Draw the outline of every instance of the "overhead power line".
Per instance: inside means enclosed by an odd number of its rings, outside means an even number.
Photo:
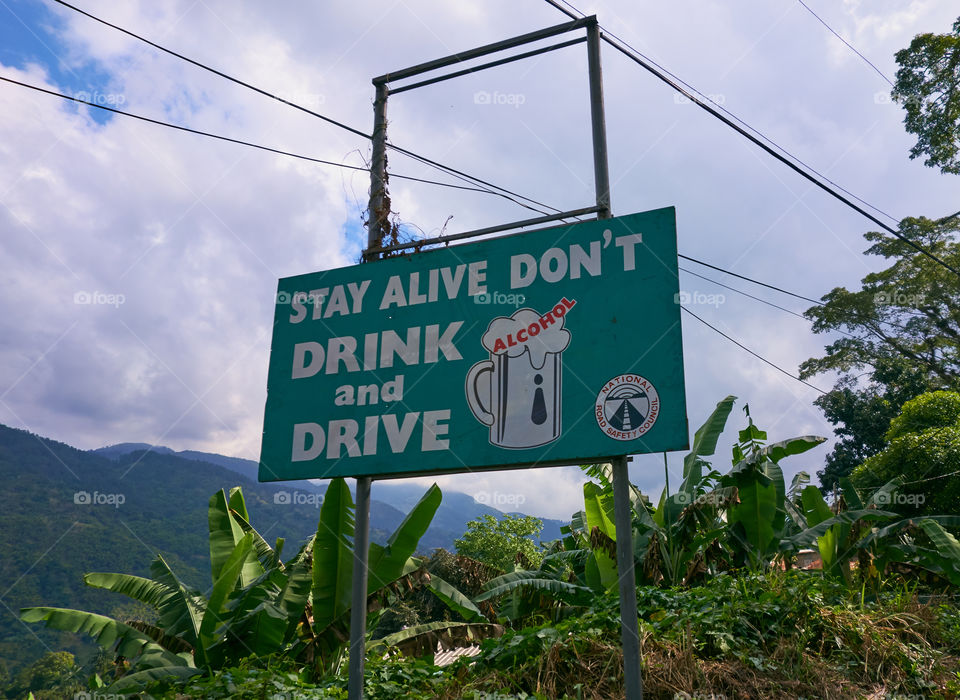
[[[0,80],[52,96],[160,126],[293,158],[355,171],[370,172],[368,168],[316,158],[251,142],[162,121],[134,113],[121,110],[12,79],[1,75]],[[679,257],[695,263],[758,285],[807,301],[816,305],[822,305],[818,301],[790,291],[725,269],[686,255],[678,254]],[[680,270],[742,295],[804,319],[803,315],[779,305],[681,267]],[[488,190],[432,180],[392,172],[391,177],[461,190],[489,193]]]
[[[220,77],[286,105],[367,140],[373,139],[370,135],[345,123],[283,98],[275,94],[251,84],[163,46],[142,36],[81,9],[63,0],[54,0],[54,2],[146,44],[152,47]],[[429,166],[443,171],[459,179],[465,178],[472,182],[491,187],[515,198],[510,200],[524,207],[545,214],[542,210],[533,207],[516,200],[524,200],[538,206],[557,212],[562,211],[548,205],[505,188],[475,177],[392,144],[387,146],[398,152],[421,161]]]
[[[707,111],[784,163],[814,184],[854,209],[909,245],[959,276],[958,270],[880,221],[865,211],[735,124],[711,107],[702,99],[683,89],[665,75],[668,71],[658,66],[659,70],[650,65],[641,54],[620,39],[613,40],[608,32],[601,37],[609,44],[630,58]],[[135,33],[100,18],[62,0],[53,0],[59,4],[178,58],[265,96],[321,119],[326,122],[369,140],[371,136],[355,128],[278,96],[153,42]],[[389,143],[390,148],[459,178],[467,178],[472,182],[492,187],[515,197],[556,212],[561,210],[502,187],[467,174]],[[571,18],[577,19],[576,15],[560,6],[555,0],[545,0]],[[514,200],[522,206],[543,213],[547,213]],[[564,0],[564,4],[579,12],[573,5]]]
[[[351,165],[317,158],[266,146],[243,140],[203,131],[155,119],[93,102],[23,82],[1,75],[0,80],[49,95],[160,126],[252,148],[276,154],[325,165],[351,170],[369,172],[369,168]],[[392,172],[391,177],[462,190],[490,193],[488,190],[421,178]]]
[[[859,57],[893,88],[895,84],[873,63],[851,44],[838,33],[811,8],[802,0],[796,0],[829,31]]]
[[[692,316],[706,326],[758,359],[794,380],[799,382],[813,389],[822,394],[828,393],[784,369],[778,365],[762,356],[749,348],[711,324],[684,306],[681,306],[681,310]]]
[[[780,310],[802,319],[809,320],[802,314],[778,305],[765,299],[753,295],[692,271],[680,266],[679,270],[721,287],[737,293],[741,295]]]
[[[726,114],[732,119],[751,131],[782,153],[860,203],[894,222],[899,224],[900,219],[890,214],[861,198],[781,146],[767,135],[738,116],[719,103],[690,84],[650,57],[645,55],[624,39],[606,28],[603,28],[604,33],[615,39],[626,47],[652,64],[669,76],[695,93],[702,99],[712,104],[714,108]],[[556,0],[544,0],[549,4],[571,18],[578,19],[577,15],[561,6]],[[567,0],[560,0],[570,8],[575,9]]]
[[[773,285],[754,279],[688,256],[678,254],[678,257],[743,280],[808,302],[816,306],[823,306],[824,303]],[[680,268],[689,273],[725,288],[792,314],[807,319],[803,315],[737,289],[726,285],[710,278],[705,277],[694,272]],[[880,324],[908,332],[911,330],[904,326],[891,321],[879,320]],[[856,337],[851,334],[836,327],[835,331],[850,337]],[[875,335],[876,331],[872,331]]]
[[[690,257],[679,253],[678,257],[729,275],[773,290],[820,306],[823,302],[790,291],[777,286],[766,283],[725,269],[695,258]]]
[[[622,40],[614,37],[610,32],[603,30],[602,39],[611,46],[687,98],[819,188],[862,215],[918,252],[960,277],[960,270],[946,262],[936,255],[881,221],[846,197],[829,184],[806,171],[813,169],[808,166],[802,167],[780,153],[734,122],[708,103],[712,101],[701,97],[699,91],[686,89],[679,84],[681,81],[657,64],[652,62]],[[549,4],[573,19],[581,19],[554,0],[544,0]],[[561,1],[576,12],[581,12],[566,0]]]

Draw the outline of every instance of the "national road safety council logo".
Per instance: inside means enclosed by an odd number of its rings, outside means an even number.
[[[630,373],[625,373],[612,378],[606,382],[598,394],[595,406],[595,416],[599,426],[607,436],[613,439],[626,441],[638,438],[650,430],[659,416],[660,405],[658,393],[652,384],[642,376]]]

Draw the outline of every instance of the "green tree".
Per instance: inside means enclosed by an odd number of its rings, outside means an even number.
[[[832,390],[814,401],[829,422],[836,426],[834,431],[838,439],[831,453],[827,454],[825,468],[817,472],[824,494],[838,489],[840,479],[847,476],[866,459],[883,449],[887,445],[885,436],[891,422],[905,402],[932,388],[926,375],[898,357],[875,361],[871,379],[864,385],[852,376],[843,376]]]
[[[925,165],[940,168],[943,173],[960,174],[960,18],[953,25],[951,34],[939,34],[927,33],[916,36],[908,47],[898,52],[895,57],[899,65],[892,97],[906,109],[904,124],[907,131],[917,136],[917,142],[910,151],[910,158],[926,156]]]
[[[48,652],[18,673],[6,692],[7,697],[19,698],[28,697],[31,693],[36,700],[43,700],[70,697],[83,689],[79,676],[82,669],[76,663],[73,654],[63,651],[58,652]]]
[[[833,390],[817,401],[841,438],[820,475],[823,488],[833,488],[839,478],[850,474],[854,467],[883,447],[882,436],[900,404],[926,390],[960,388],[960,278],[899,239],[886,233],[870,232],[865,236],[873,244],[865,251],[893,262],[887,269],[865,275],[858,291],[836,288],[823,297],[823,304],[808,309],[805,315],[812,321],[816,333],[838,332],[844,335],[826,347],[825,356],[809,359],[799,367],[803,379],[825,372],[838,372],[841,376]],[[956,266],[960,264],[960,245],[955,238],[960,220],[956,216],[935,221],[923,217],[904,219],[899,228],[902,235]]]
[[[902,477],[903,485],[880,501],[882,507],[908,515],[960,514],[960,393],[948,391],[937,391],[924,394],[906,403],[899,416],[893,419],[886,437],[889,446],[867,460],[853,472],[852,481],[859,488],[876,488],[896,477]]]
[[[531,538],[540,536],[543,525],[541,520],[532,516],[518,515],[507,515],[499,520],[490,514],[484,514],[479,518],[468,522],[466,533],[454,543],[458,553],[475,559],[503,571],[512,571],[519,554],[523,560],[524,568],[537,568],[543,557],[543,552]]]

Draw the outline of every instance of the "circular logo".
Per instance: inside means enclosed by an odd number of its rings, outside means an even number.
[[[608,437],[622,441],[632,440],[638,438],[650,430],[658,418],[660,407],[659,396],[654,386],[642,376],[630,373],[624,373],[608,380],[598,394],[595,406],[595,415],[598,425]]]

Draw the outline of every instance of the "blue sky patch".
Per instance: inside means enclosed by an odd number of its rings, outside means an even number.
[[[123,109],[123,97],[110,91],[111,75],[91,60],[77,63],[61,40],[62,20],[41,3],[29,0],[0,0],[0,63],[23,70],[30,64],[40,65],[47,71],[50,80],[58,86],[61,92],[103,105]],[[107,123],[114,115],[104,110],[90,109],[91,118],[99,124]],[[76,110],[79,106],[63,101],[67,109]],[[7,85],[4,89],[14,90],[23,88]],[[54,103],[53,97],[47,99]]]

